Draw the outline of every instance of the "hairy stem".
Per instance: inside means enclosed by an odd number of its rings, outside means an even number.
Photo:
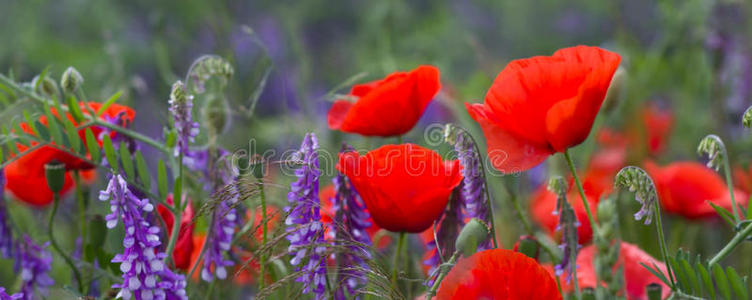
[[[598,234],[598,229],[597,225],[593,216],[582,185],[577,174],[576,169],[567,149],[564,153],[565,158],[569,167],[571,173],[574,179],[575,184],[577,187],[584,207],[590,224],[593,232],[593,235]]]
[[[659,201],[657,199],[655,202],[656,210],[655,208],[656,224],[656,228],[658,235],[659,240],[659,244],[663,258],[663,261],[666,262],[667,271],[668,271],[672,286],[676,286],[671,266],[668,262],[668,249],[665,240],[662,223]]]
[[[173,216],[173,226],[168,244],[165,253],[167,254],[166,263],[169,264],[172,260],[173,252],[180,230],[183,211],[182,200],[183,168],[183,153],[181,152],[178,157],[178,177],[175,183],[179,187],[176,191],[177,195],[173,195],[173,205],[174,211],[172,212]]]
[[[743,230],[739,232],[712,258],[709,262],[710,266],[718,262],[730,254],[732,250],[738,246],[742,242],[752,233],[752,224],[748,224]]]
[[[728,159],[728,155],[723,155],[724,173],[729,193],[730,193],[730,197],[733,209],[734,220],[737,224],[742,216],[738,210],[739,209],[735,200],[734,190],[733,185],[729,160]]]
[[[81,294],[84,292],[83,283],[80,272],[75,265],[73,261],[61,248],[57,242],[54,236],[53,231],[53,223],[58,207],[60,199],[59,193],[55,192],[57,193],[53,193],[53,198],[54,200],[52,209],[49,217],[48,226],[48,235],[52,246],[70,267],[76,280],[78,286],[78,290]]]
[[[436,293],[441,282],[451,269],[445,266],[441,266],[441,270],[433,284],[427,292],[425,299],[432,299]],[[453,265],[459,257],[459,251],[455,251],[446,264]]]
[[[398,288],[397,283],[397,278],[399,267],[399,263],[402,250],[404,246],[405,241],[406,237],[406,232],[400,232],[398,241],[396,249],[394,254],[392,266],[393,266],[392,272],[391,281],[392,286],[396,289]]]

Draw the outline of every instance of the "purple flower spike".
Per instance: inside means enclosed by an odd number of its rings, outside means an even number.
[[[456,152],[462,168],[463,181],[461,195],[464,201],[465,215],[465,219],[476,218],[488,224],[490,223],[488,205],[489,203],[486,191],[486,183],[481,165],[481,156],[477,153],[474,141],[465,130],[458,130],[454,146]],[[490,237],[478,245],[478,251],[489,249],[492,247]]]
[[[189,144],[194,141],[199,132],[199,124],[193,121],[192,116],[193,96],[186,91],[185,86],[180,80],[173,85],[169,101],[169,110],[173,116],[174,126],[177,131],[177,144],[173,154],[177,156],[181,153],[187,153]]]
[[[12,234],[7,214],[7,209],[3,195],[3,190],[5,183],[4,177],[4,173],[2,169],[0,169],[0,255],[4,258],[11,258],[14,246]]]
[[[19,299],[30,300],[35,299],[35,289],[42,295],[46,295],[49,287],[53,285],[55,281],[47,274],[51,269],[52,257],[51,252],[44,250],[49,244],[37,245],[26,235],[24,235],[22,240],[17,244],[15,265],[14,270],[21,275],[22,282],[20,293],[24,296]]]
[[[326,280],[326,272],[324,228],[321,222],[319,191],[319,179],[321,175],[317,153],[318,143],[314,133],[306,134],[300,149],[293,159],[299,161],[302,165],[294,172],[298,180],[291,183],[291,190],[288,194],[289,207],[284,208],[289,214],[285,221],[288,235],[287,239],[291,242],[288,251],[294,256],[290,262],[296,267],[296,271],[303,273],[296,281],[303,282],[303,294],[313,291],[316,299],[324,299]]]
[[[111,287],[120,289],[117,298],[128,299],[188,299],[185,292],[186,282],[184,276],[173,273],[164,263],[167,254],[157,251],[161,244],[159,236],[160,230],[158,226],[153,226],[143,217],[143,213],[150,213],[154,208],[148,199],[139,199],[128,188],[126,181],[119,175],[113,175],[106,189],[100,192],[99,199],[103,201],[110,200],[111,209],[112,213],[106,216],[107,228],[114,228],[121,218],[125,229],[125,236],[123,242],[124,252],[115,256],[111,262],[120,263],[120,269],[123,273],[122,277],[123,283],[115,284]]]
[[[237,201],[237,197],[236,193],[229,193],[233,196],[229,199],[221,199],[213,213],[212,223],[209,231],[209,235],[206,240],[207,245],[204,263],[201,273],[201,278],[207,282],[211,282],[215,276],[219,279],[227,279],[227,267],[234,265],[233,261],[225,258],[224,253],[231,251],[231,244],[235,230],[239,223],[240,218],[238,218],[237,211],[233,206]],[[211,267],[214,264],[214,272],[212,276]]]
[[[24,294],[18,293],[12,295],[8,295],[3,287],[0,287],[0,300],[15,300],[22,299]]]
[[[334,210],[337,214],[336,218],[338,226],[332,228],[335,239],[347,241],[346,245],[353,252],[344,252],[337,259],[339,271],[337,282],[344,283],[348,294],[355,295],[358,288],[366,285],[367,279],[363,271],[370,269],[365,259],[372,259],[368,248],[371,244],[370,236],[365,230],[372,225],[369,220],[370,216],[366,209],[363,201],[346,176],[339,173],[332,179],[336,192],[333,203]],[[346,299],[345,288],[338,288],[335,294],[335,300]],[[340,152],[344,153],[354,151],[351,146],[344,144]],[[361,299],[357,295],[354,299]]]

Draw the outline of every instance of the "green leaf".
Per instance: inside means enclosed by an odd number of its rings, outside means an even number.
[[[19,154],[20,152],[16,145],[15,141],[12,138],[7,144],[12,154]],[[3,135],[8,136],[10,136],[10,132],[9,131],[5,125],[2,126],[2,131]]]
[[[23,113],[23,115],[27,125],[28,125],[31,130],[33,134],[39,136],[39,132],[37,128],[36,127],[36,123],[32,120],[28,111],[24,110]]]
[[[176,202],[173,203],[181,203],[181,199],[182,191],[182,183],[181,176],[180,178],[179,176],[175,178],[175,181],[173,187],[173,198]]]
[[[63,144],[63,139],[57,120],[52,113],[48,104],[45,103],[44,107],[44,111],[47,118],[47,127],[49,130],[52,141],[58,144]]]
[[[102,105],[97,112],[97,117],[101,116],[113,103],[121,97],[122,93],[122,91],[118,91],[113,95],[105,102]]]
[[[113,171],[113,173],[118,173],[119,171],[119,165],[111,139],[109,135],[104,135],[103,141],[103,149],[105,153],[105,156],[110,166]]]
[[[655,263],[653,263],[653,267],[651,267],[642,262],[640,262],[640,266],[641,265],[662,281],[668,286],[671,286],[671,282],[668,279],[658,267]]]
[[[132,157],[129,150],[127,146],[124,142],[121,142],[119,149],[120,151],[120,157],[122,166],[125,173],[128,178],[132,180],[135,179],[134,167]]]
[[[695,271],[690,264],[686,259],[681,259],[680,262],[682,268],[684,272],[687,276],[690,285],[695,292],[696,295],[702,295],[702,286]]]
[[[62,122],[63,122],[68,139],[72,148],[74,153],[81,153],[82,148],[80,138],[76,128],[73,124],[68,118],[64,118]]]
[[[177,135],[176,131],[174,130],[169,130],[165,132],[165,147],[168,149],[170,149],[174,147],[176,143]]]
[[[735,226],[734,219],[731,213],[727,210],[711,202],[708,202],[714,209],[720,217],[721,216],[732,228]]]
[[[158,163],[158,189],[159,195],[161,199],[165,199],[167,195],[167,179],[166,168],[163,160],[160,159]]]
[[[66,98],[69,111],[74,119],[77,123],[81,123],[84,119],[84,117],[79,105],[78,104],[73,96],[70,96]]]
[[[726,273],[731,284],[731,286],[738,299],[749,299],[747,290],[746,285],[742,279],[738,274],[735,269],[730,266],[726,268]]]
[[[710,275],[705,267],[698,261],[696,265],[696,269],[698,273],[700,278],[704,284],[705,288],[710,296],[709,298],[711,299],[715,299],[715,288],[711,279]]]
[[[688,276],[680,266],[675,257],[670,257],[669,255],[668,259],[670,264],[681,290],[690,294],[693,294],[693,290]]]
[[[39,121],[35,121],[33,124],[33,128],[35,128],[38,133],[38,137],[42,140],[46,141],[50,141],[51,138],[49,129]]]
[[[100,163],[101,156],[100,149],[92,131],[90,128],[86,128],[85,133],[85,137],[88,150],[92,161],[98,164]]]
[[[148,168],[141,152],[137,151],[135,156],[136,168],[139,179],[143,186],[146,190],[150,190],[151,179]]]
[[[714,264],[712,267],[712,271],[716,284],[718,290],[723,297],[723,298],[731,300],[731,292],[727,278],[725,273],[720,265]]]

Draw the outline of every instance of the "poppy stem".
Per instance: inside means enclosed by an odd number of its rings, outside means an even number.
[[[391,279],[392,286],[396,289],[398,289],[397,282],[397,278],[399,267],[398,265],[400,260],[401,253],[404,246],[405,241],[406,237],[406,232],[400,232],[396,250],[394,254],[393,261],[393,267]]]
[[[173,251],[177,241],[180,232],[183,210],[182,186],[183,182],[183,153],[180,151],[177,162],[178,166],[178,177],[176,178],[173,196],[173,205],[174,209],[173,214],[173,227],[170,229],[171,233],[167,247],[165,252],[167,256],[165,260],[166,264],[168,264],[172,261]]]
[[[752,224],[748,224],[744,229],[736,234],[729,243],[712,258],[709,262],[709,267],[717,263],[724,258],[730,254],[733,249],[747,238],[752,232]]]
[[[49,217],[48,228],[48,234],[50,242],[52,246],[56,251],[64,260],[69,266],[73,272],[74,277],[77,283],[79,292],[82,293],[84,292],[83,283],[80,272],[71,258],[62,250],[54,237],[53,230],[53,223],[58,207],[60,199],[59,192],[53,192],[53,206]]]
[[[439,268],[442,268],[433,284],[427,292],[425,299],[432,299],[436,292],[441,282],[451,269],[451,266],[453,266],[458,258],[460,253],[459,251],[455,251],[448,261]]]
[[[734,190],[731,173],[730,165],[728,155],[723,155],[724,173],[732,205],[733,210],[733,214],[734,220],[738,223],[740,219],[744,217],[742,212],[739,211],[739,208],[735,199]],[[749,206],[748,209],[749,211]]]
[[[593,216],[582,185],[577,174],[576,169],[567,149],[563,153],[565,158],[567,162],[571,173],[574,179],[575,184],[577,187],[584,207],[590,224],[594,235],[598,233],[598,228]]]
[[[659,242],[659,246],[662,253],[663,259],[666,264],[667,271],[669,275],[672,285],[672,289],[676,287],[676,283],[673,274],[672,268],[670,263],[668,263],[668,249],[666,244],[664,235],[660,210],[661,210],[659,203],[661,201],[657,200],[653,202],[656,207],[655,209],[656,229],[658,234]]]

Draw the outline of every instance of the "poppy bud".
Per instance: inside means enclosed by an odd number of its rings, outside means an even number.
[[[459,234],[455,242],[455,249],[461,251],[464,256],[468,257],[475,253],[479,243],[487,238],[489,231],[487,227],[483,222],[476,218],[473,218],[465,225]]]
[[[513,251],[521,253],[531,258],[538,260],[539,250],[538,243],[533,236],[523,236],[515,243]]]
[[[32,81],[32,85],[37,93],[50,97],[57,96],[58,94],[58,88],[56,82],[48,77],[40,78],[38,74]]]
[[[81,74],[73,67],[68,67],[62,75],[61,77],[60,84],[61,88],[67,93],[73,93],[83,84],[84,80]]]
[[[65,164],[61,163],[56,160],[53,160],[44,165],[45,175],[48,187],[54,193],[60,192],[63,188],[65,181]]]

